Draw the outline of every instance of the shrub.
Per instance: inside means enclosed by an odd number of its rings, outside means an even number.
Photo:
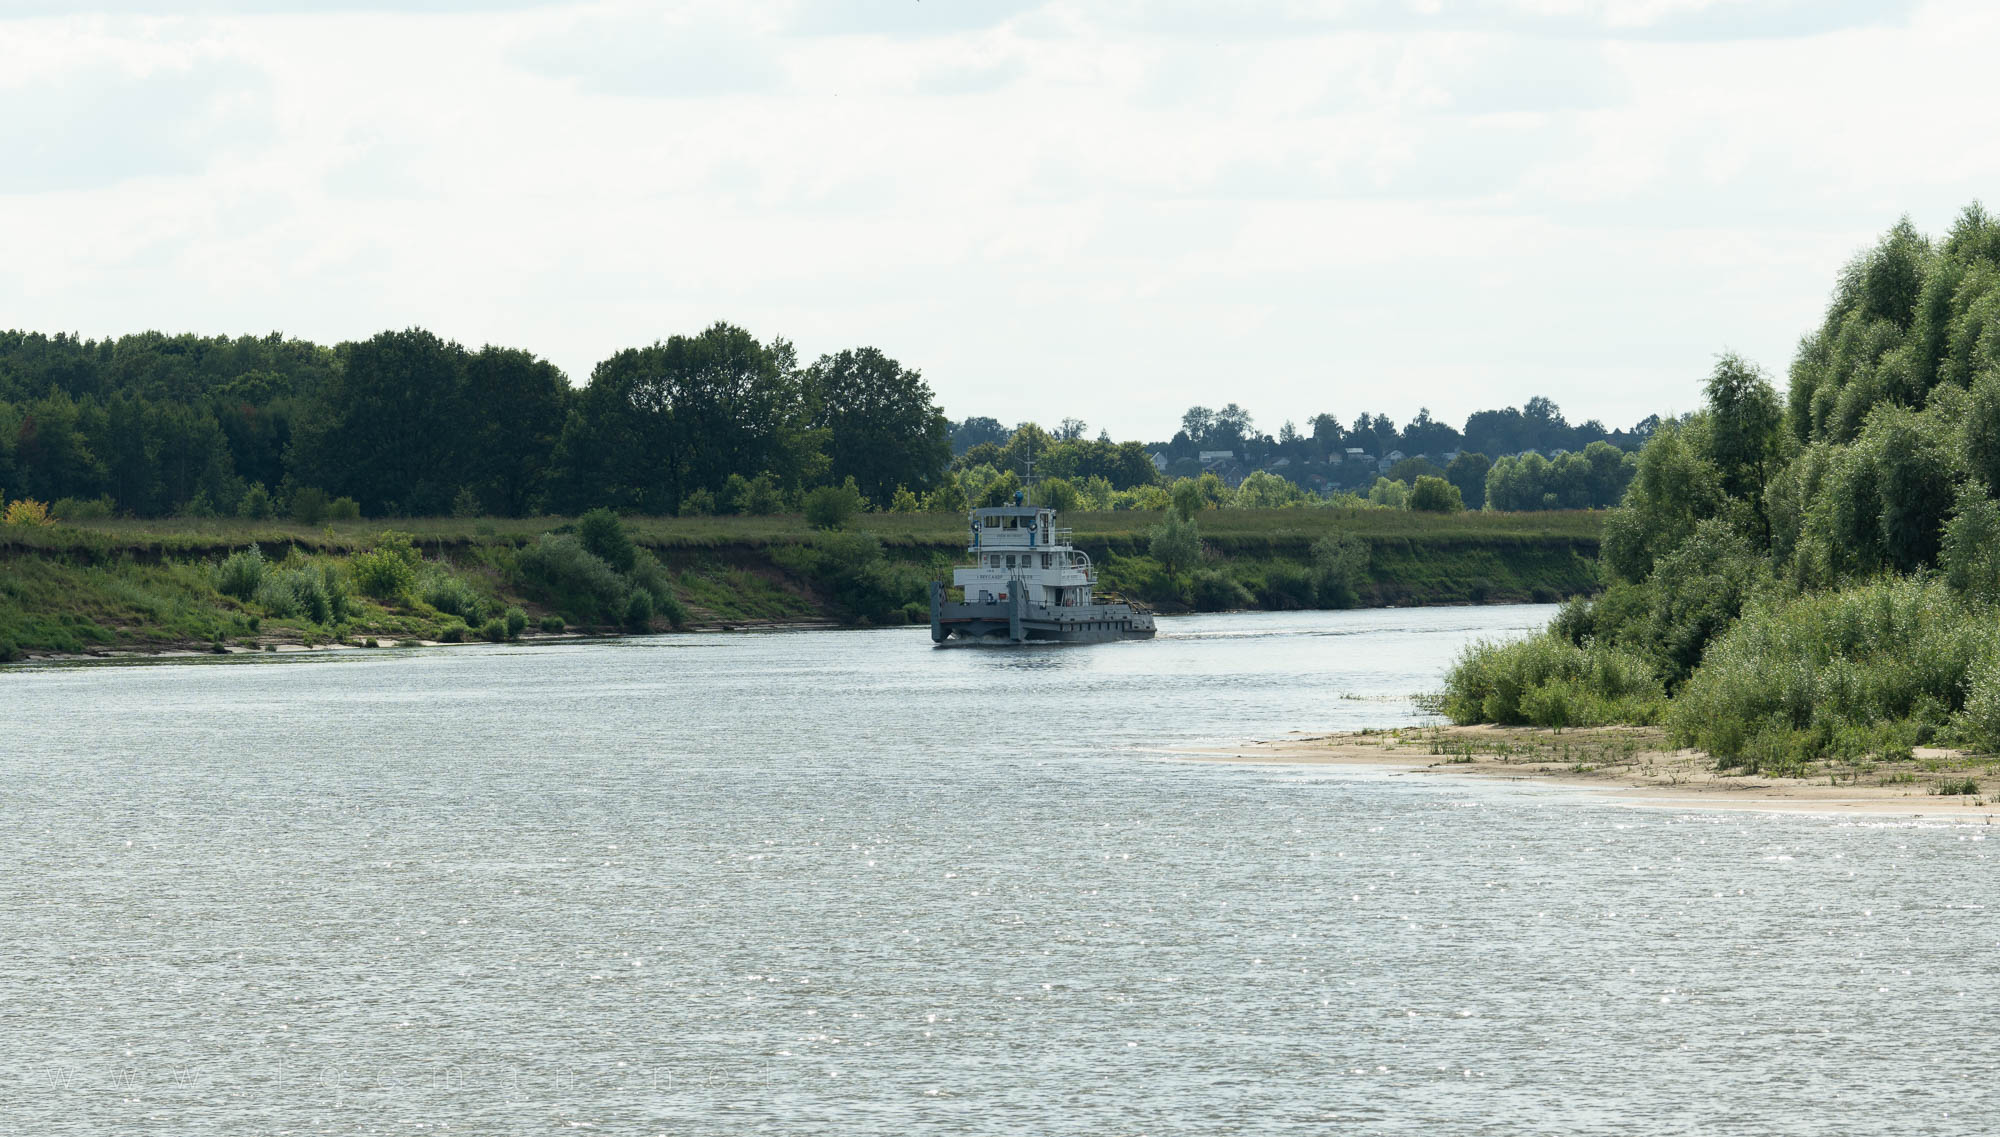
[[[1206,503],[1200,487],[1194,480],[1184,478],[1176,481],[1169,490],[1172,511],[1182,522],[1191,522],[1195,513],[1204,508]]]
[[[54,518],[69,522],[106,519],[114,516],[116,503],[108,494],[93,499],[61,498],[49,507],[49,513]]]
[[[1191,581],[1191,595],[1194,607],[1200,611],[1227,611],[1252,607],[1253,598],[1247,589],[1226,572],[1219,569],[1207,569],[1194,574]]]
[[[306,487],[292,491],[289,506],[292,519],[301,525],[316,526],[328,517],[329,500],[325,492],[316,488]]]
[[[1335,533],[1320,538],[1313,543],[1310,550],[1314,569],[1318,576],[1318,595],[1321,606],[1332,608],[1350,608],[1358,601],[1360,588],[1366,580],[1371,558],[1368,542],[1350,533]]]
[[[502,618],[505,624],[507,637],[516,638],[524,631],[528,623],[528,618],[524,610],[518,607],[510,607],[505,610]]]
[[[654,612],[653,595],[644,588],[636,588],[629,594],[622,622],[630,631],[641,632],[650,630]]]
[[[697,488],[683,498],[678,511],[680,516],[712,516],[717,510],[717,500],[715,494],[705,488]]]
[[[922,506],[916,494],[904,486],[899,485],[892,496],[890,511],[898,513],[912,513],[920,511]]]
[[[358,520],[360,516],[360,510],[357,502],[352,497],[339,497],[328,503],[326,513],[327,519],[333,521],[349,521]]]
[[[506,623],[500,617],[495,617],[488,620],[480,630],[481,636],[489,642],[498,643],[508,638]]]
[[[402,603],[407,599],[416,581],[416,572],[412,562],[404,557],[398,548],[378,546],[368,551],[354,556],[349,561],[349,573],[355,585],[363,594],[391,603]]]
[[[930,573],[919,566],[890,561],[884,556],[881,544],[872,534],[856,531],[830,531],[816,535],[810,543],[782,547],[773,551],[773,559],[783,568],[810,581],[829,596],[836,611],[849,622],[863,618],[880,624],[906,604],[924,600]]]
[[[1453,513],[1462,512],[1464,508],[1461,492],[1457,487],[1442,477],[1432,476],[1418,476],[1408,496],[1408,508],[1414,511],[1441,513]]]
[[[1196,523],[1187,519],[1177,506],[1162,523],[1151,531],[1148,548],[1149,555],[1160,564],[1171,577],[1178,577],[1189,571],[1201,560],[1204,549]]]
[[[426,566],[415,587],[415,597],[440,612],[458,616],[470,625],[480,622],[484,614],[485,603],[482,597],[468,582],[454,575],[444,565],[433,563]]]
[[[516,582],[529,597],[558,610],[565,618],[574,623],[597,624],[614,622],[622,616],[627,602],[627,584],[609,564],[586,549],[575,535],[546,533],[534,544],[520,551],[515,563]]]
[[[0,518],[6,524],[12,526],[37,526],[50,525],[52,521],[45,503],[33,499],[23,498],[7,503],[4,514]]]
[[[1279,561],[1271,564],[1266,568],[1263,579],[1255,591],[1259,605],[1270,610],[1294,610],[1316,607],[1319,591],[1314,574],[1302,566],[1288,562]]]
[[[751,515],[768,515],[780,512],[785,504],[774,478],[768,471],[748,480],[740,474],[732,474],[726,479],[719,503],[721,507],[732,513]]]
[[[480,498],[470,487],[462,487],[457,491],[452,501],[451,511],[454,518],[467,519],[478,517],[485,513]]]
[[[1669,725],[1678,740],[1707,750],[1725,762],[1760,767],[1772,756],[1856,755],[1928,742],[1948,726],[1974,740],[1987,739],[1988,703],[1979,686],[2000,654],[2000,632],[1989,609],[1967,605],[1940,579],[1914,577],[1881,581],[1842,592],[1758,600],[1717,640],[1675,699]]]
[[[328,572],[308,567],[266,572],[256,592],[256,603],[272,616],[281,618],[301,616],[316,624],[336,623],[342,613],[328,587]]]
[[[576,527],[577,537],[585,549],[621,573],[630,572],[634,566],[638,551],[617,514],[606,508],[597,508],[587,512],[579,518]]]
[[[806,495],[803,508],[806,519],[817,528],[827,530],[843,528],[848,521],[864,510],[867,505],[850,477],[842,486],[822,486],[814,489]]]
[[[1478,722],[1559,727],[1621,721],[1648,722],[1656,720],[1664,693],[1646,661],[1638,655],[1604,644],[1582,649],[1561,636],[1547,632],[1508,644],[1484,641],[1468,646],[1448,673],[1439,706],[1445,715],[1460,725]]]
[[[539,628],[543,633],[555,634],[563,632],[566,626],[561,616],[550,614],[542,617],[539,622]]]
[[[239,517],[251,520],[267,520],[272,514],[272,504],[268,493],[262,483],[253,483],[238,502],[237,513]]]
[[[462,643],[468,629],[464,624],[455,622],[441,627],[436,637],[439,642],[446,643]]]
[[[247,602],[255,596],[265,575],[266,563],[257,545],[253,544],[245,550],[230,555],[218,564],[213,572],[213,586],[219,592]]]

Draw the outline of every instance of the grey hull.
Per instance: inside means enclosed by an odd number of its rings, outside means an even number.
[[[942,584],[933,583],[931,594],[931,635],[936,644],[951,641],[1002,643],[1053,642],[1084,643],[1153,638],[1155,629],[1153,617],[1120,603],[1100,603],[1078,606],[1053,606],[1029,602],[1018,596],[995,602],[953,602],[944,600]]]

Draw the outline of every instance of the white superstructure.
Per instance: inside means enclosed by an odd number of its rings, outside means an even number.
[[[953,584],[961,588],[966,602],[990,603],[1011,600],[1016,594],[1033,603],[1056,607],[1079,607],[1091,604],[1097,577],[1088,555],[1070,545],[1070,530],[1054,528],[1054,509],[1022,505],[974,509],[971,513],[968,551],[975,563],[954,570]]]

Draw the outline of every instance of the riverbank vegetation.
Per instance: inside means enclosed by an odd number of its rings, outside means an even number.
[[[1608,586],[1600,596],[1570,601],[1546,633],[1524,642],[1476,647],[1450,672],[1440,704],[1454,721],[1540,724],[1660,722],[1679,744],[1703,748],[1725,765],[1784,772],[1831,759],[1905,755],[1925,745],[2000,751],[2000,398],[2000,224],[1976,204],[1937,242],[1902,222],[1844,270],[1821,326],[1801,342],[1784,399],[1755,367],[1731,355],[1717,362],[1702,411],[1654,431],[1620,507],[1607,516],[1600,560]]]
[[[505,635],[813,622],[897,624],[927,620],[929,583],[946,579],[965,553],[963,517],[872,512],[847,517],[841,528],[818,528],[799,515],[619,518],[603,510],[577,518],[468,519],[414,517],[393,524],[346,519],[310,527],[289,521],[234,518],[120,519],[0,527],[0,650],[36,654],[377,641],[474,639],[487,636],[496,618]],[[1104,588],[1166,611],[1552,600],[1595,589],[1600,513],[1430,514],[1376,510],[1222,510],[1201,505],[1178,519],[1192,540],[1179,559],[1154,546],[1167,513],[1080,513],[1064,517],[1100,569]],[[507,633],[509,608],[521,611],[520,628]]]

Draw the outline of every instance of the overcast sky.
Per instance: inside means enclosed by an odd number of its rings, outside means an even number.
[[[1463,415],[1540,394],[1613,426],[1692,407],[1716,352],[1737,349],[1781,378],[1798,337],[1816,323],[1839,266],[1905,213],[1933,234],[2000,179],[2000,103],[1989,86],[2000,5],[1766,0],[1366,0],[1261,4],[876,0],[708,4],[285,0],[0,0],[0,325],[97,336],[140,330],[289,334],[332,343],[414,323],[465,343],[522,346],[555,360],[579,385],[608,353],[725,320],[794,342],[803,356],[872,344],[925,373],[951,417],[1082,418],[1121,437],[1165,438],[1189,404],[1243,403],[1265,430],[1318,412]]]

